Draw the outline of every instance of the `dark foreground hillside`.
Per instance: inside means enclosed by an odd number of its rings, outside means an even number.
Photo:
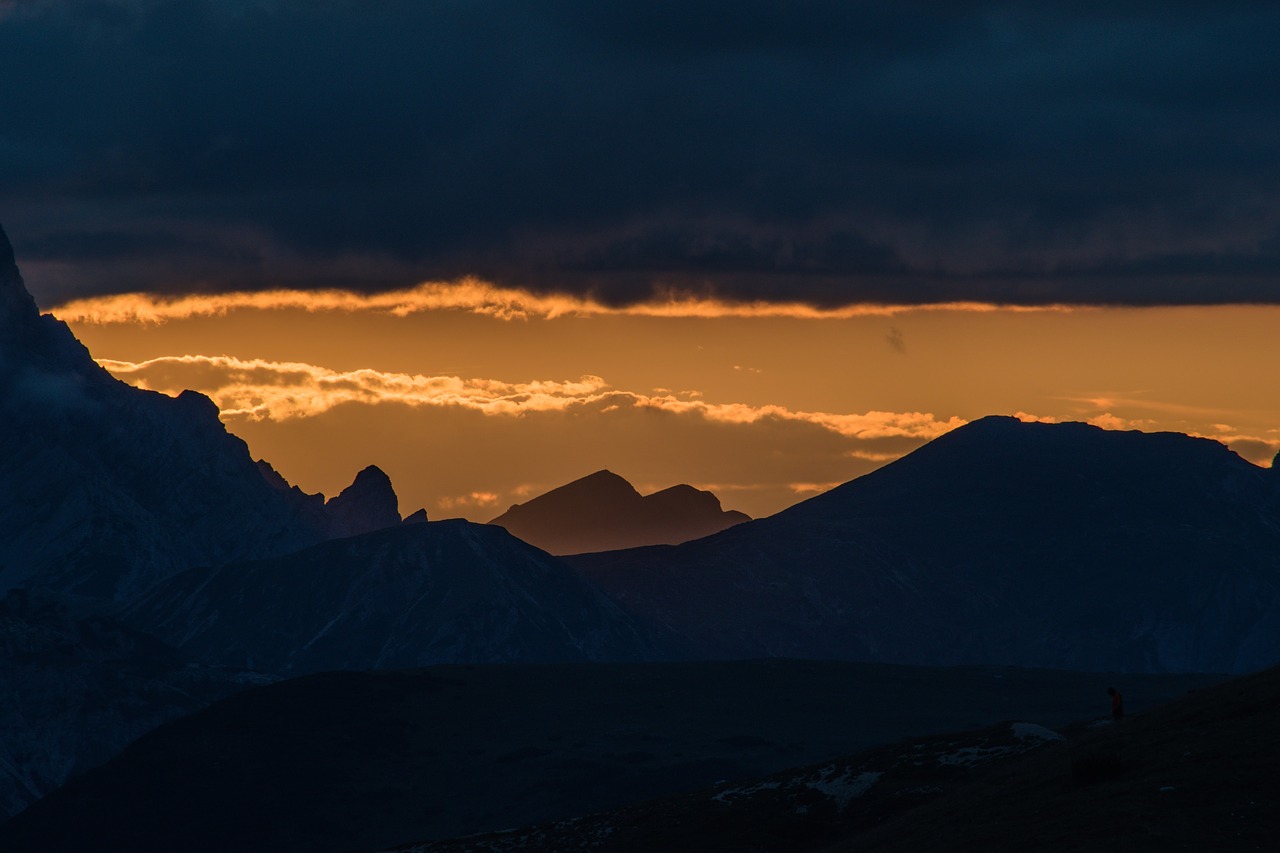
[[[711,853],[852,853],[864,851],[1195,851],[1274,850],[1280,835],[1280,779],[1275,771],[1280,750],[1280,669],[1203,690],[1114,726],[1107,719],[1063,727],[1066,736],[1030,723],[1005,723],[977,731],[912,738],[843,758],[577,818],[480,836],[407,845],[395,853],[587,853],[641,853],[654,850]]]
[[[247,691],[147,734],[106,765],[69,783],[0,828],[0,851],[265,851],[374,849],[573,817],[726,781],[749,779],[921,734],[970,729],[1013,718],[1053,726],[1104,710],[1109,676],[1006,668],[936,669],[828,662],[768,661],[717,663],[448,666],[412,671],[320,674]],[[1215,680],[1212,676],[1128,677],[1123,684],[1134,708],[1148,707]]]
[[[832,848],[839,851],[1002,850],[1072,851],[1085,850],[1166,851],[1275,850],[1280,842],[1280,669],[1273,669],[1198,692],[1184,699],[1001,768],[970,787],[900,817],[869,834]]]

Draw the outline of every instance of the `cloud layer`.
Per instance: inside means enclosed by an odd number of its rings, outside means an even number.
[[[888,316],[917,311],[969,312],[973,313],[1061,311],[1079,310],[1071,306],[1056,304],[1025,306],[969,302],[952,302],[917,305],[859,303],[847,306],[821,307],[798,302],[739,301],[677,293],[659,293],[645,301],[621,305],[606,304],[592,297],[569,294],[536,294],[514,288],[505,288],[471,278],[455,282],[428,282],[409,288],[372,293],[333,289],[323,290],[278,289],[178,296],[132,293],[76,299],[52,308],[63,321],[102,324],[156,323],[222,315],[239,310],[300,310],[308,312],[362,312],[385,313],[401,317],[425,312],[456,310],[504,320],[539,318],[613,316],[714,319],[733,318],[845,319],[869,316]],[[900,331],[888,341],[899,352],[905,351]]]
[[[187,355],[156,358],[139,363],[100,358],[100,364],[119,378],[141,387],[173,394],[191,387],[211,397],[226,417],[277,420],[317,416],[346,403],[383,404],[464,409],[497,416],[519,417],[541,413],[579,411],[605,415],[625,408],[696,417],[720,424],[749,425],[767,421],[811,424],[844,437],[870,443],[887,439],[929,440],[965,423],[959,418],[940,420],[930,413],[871,412],[856,414],[796,411],[784,406],[707,402],[692,394],[648,394],[613,389],[600,377],[587,375],[574,380],[515,383],[498,380],[394,373],[368,369],[343,372],[311,364],[219,356]],[[868,449],[864,458],[883,459],[884,455]]]
[[[597,376],[527,381],[389,372],[369,369],[340,371],[305,363],[188,355],[137,361],[101,360],[118,378],[173,395],[188,387],[213,397],[231,429],[303,487],[332,494],[349,483],[352,470],[377,463],[391,474],[407,508],[426,506],[434,516],[462,514],[480,521],[494,517],[506,507],[605,466],[622,473],[647,492],[685,481],[717,492],[728,506],[765,515],[867,472],[964,423],[962,418],[922,412],[821,412],[776,405],[712,402],[695,394],[619,389]],[[1078,414],[1066,418],[1019,412],[1026,420],[1084,420],[1104,428],[1155,430],[1161,425],[1134,406],[1147,403],[1154,417],[1163,405],[1109,394],[1083,401]],[[1191,432],[1224,442],[1254,462],[1266,464],[1280,447],[1280,430],[1249,432],[1218,422]],[[1122,405],[1117,414],[1096,404]]]
[[[1280,9],[1269,3],[1111,3],[797,4],[688,0],[645,3],[355,0],[35,0],[0,4],[0,213],[44,305],[100,293],[326,288],[393,289],[469,276],[537,293],[586,294],[603,305],[642,303],[673,291],[737,302],[796,302],[819,306],[952,302],[1112,304],[1280,302],[1280,52]]]

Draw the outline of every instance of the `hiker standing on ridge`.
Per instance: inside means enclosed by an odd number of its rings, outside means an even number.
[[[1123,697],[1121,693],[1113,687],[1109,687],[1107,691],[1111,698],[1111,709],[1113,722],[1120,723],[1124,717],[1124,706]]]

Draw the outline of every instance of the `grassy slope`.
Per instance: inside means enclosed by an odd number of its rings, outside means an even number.
[[[640,853],[654,849],[706,853],[768,853],[878,851],[1274,850],[1280,842],[1280,668],[1208,688],[1130,718],[1122,724],[1080,722],[1064,728],[1069,739],[1056,742],[1026,736],[1026,727],[1004,724],[984,730],[910,739],[836,760],[641,803],[584,817],[470,838],[405,846],[396,853],[587,853]]]
[[[0,850],[84,850],[109,841],[129,850],[367,849],[432,838],[443,838],[583,814],[726,780],[754,777],[926,732],[953,731],[1013,718],[1055,725],[1105,709],[1107,676],[1001,668],[938,669],[799,661],[706,664],[443,667],[401,672],[323,674],[250,691],[146,735],[108,765],[72,782],[0,829]],[[1135,709],[1212,682],[1212,676],[1129,677],[1122,685]]]
[[[1071,851],[1082,850],[1275,850],[1280,843],[1280,669],[1272,669],[1193,694],[1147,713],[1132,716],[1121,725],[1087,732],[1078,738],[992,770],[990,774],[955,794],[923,806],[832,849],[836,851],[1003,850]]]

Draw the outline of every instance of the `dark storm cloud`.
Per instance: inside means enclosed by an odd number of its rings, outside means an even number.
[[[0,6],[0,214],[44,302],[97,291],[343,285],[375,288],[470,273],[536,289],[588,290],[623,303],[669,287],[763,299],[804,299],[826,305],[862,300],[1150,303],[1280,301],[1280,185],[1280,10],[1261,3],[896,4],[704,2],[291,2],[287,0],[10,2]]]

